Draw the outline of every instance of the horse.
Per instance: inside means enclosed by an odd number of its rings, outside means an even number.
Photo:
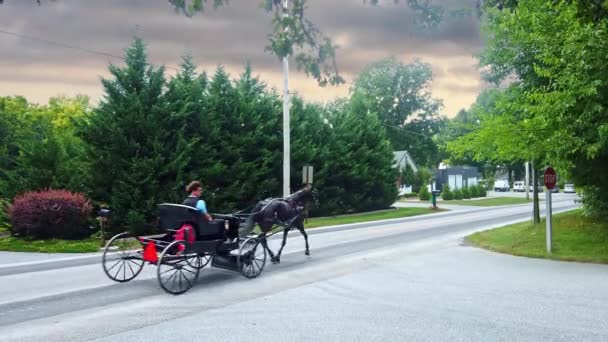
[[[264,248],[268,251],[273,263],[280,263],[280,256],[285,245],[288,233],[293,228],[297,228],[304,237],[306,246],[305,255],[310,256],[308,236],[304,228],[304,206],[307,201],[313,201],[314,197],[310,185],[306,185],[304,188],[292,194],[286,198],[269,198],[258,202],[254,207],[251,213],[242,227],[239,232],[239,236],[244,237],[249,235],[253,230],[254,225],[257,223],[264,235],[272,231],[273,227],[277,224],[283,227],[283,238],[281,247],[276,255],[271,251],[264,236],[261,242]]]

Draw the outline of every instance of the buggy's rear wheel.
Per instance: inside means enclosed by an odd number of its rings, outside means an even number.
[[[184,254],[185,248],[185,242],[179,240],[171,243],[163,250],[158,261],[157,276],[160,286],[167,292],[175,295],[183,293],[189,290],[195,283],[198,277],[200,269],[197,265],[198,254]]]
[[[261,245],[261,240],[256,237],[252,237],[245,240],[240,246],[237,257],[237,265],[239,270],[242,275],[248,278],[255,278],[260,275],[264,268],[266,261],[267,254],[266,249]]]
[[[141,247],[138,249],[133,249],[140,243],[133,234],[124,232],[111,238],[106,245],[102,257],[102,266],[105,273],[110,279],[119,282],[127,282],[133,279],[140,273],[143,268],[144,264]]]

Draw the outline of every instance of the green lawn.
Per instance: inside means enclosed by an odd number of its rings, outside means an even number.
[[[95,252],[99,251],[100,245],[99,239],[71,240],[52,239],[50,240],[26,240],[9,236],[0,238],[0,251],[36,252],[49,253],[74,253]]]
[[[456,200],[442,201],[437,205],[444,204],[457,205],[480,206],[492,206],[511,205],[528,203],[532,203],[532,200],[527,200],[526,198],[504,197],[498,197],[496,198],[490,198],[478,200]]]
[[[375,213],[364,213],[345,216],[316,218],[310,218],[305,224],[305,228],[312,228],[325,226],[345,224],[381,220],[399,218],[420,215],[435,213],[444,210],[435,210],[428,208],[400,208],[398,209]]]
[[[515,255],[539,258],[546,258],[559,260],[604,263],[608,263],[608,222],[590,218],[583,217],[580,210],[576,210],[565,213],[554,215],[553,230],[552,254],[548,255],[546,251],[545,232],[545,221],[543,220],[541,225],[534,225],[528,222],[511,225],[471,235],[466,239],[474,245],[493,251]]]

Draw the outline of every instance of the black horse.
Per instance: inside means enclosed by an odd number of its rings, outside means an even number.
[[[254,207],[251,214],[246,221],[239,233],[242,238],[252,233],[255,223],[258,224],[263,234],[269,233],[275,225],[283,227],[283,239],[281,247],[276,255],[269,249],[266,239],[262,239],[262,245],[268,251],[273,263],[279,263],[281,254],[286,242],[288,232],[293,228],[297,228],[304,237],[306,245],[305,255],[310,255],[308,240],[307,234],[304,229],[304,206],[307,201],[313,201],[313,193],[309,184],[307,186],[286,198],[272,198],[263,200],[257,203]]]

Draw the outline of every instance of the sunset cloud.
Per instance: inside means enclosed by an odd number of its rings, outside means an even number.
[[[267,35],[270,31],[270,17],[258,8],[259,0],[231,0],[229,6],[188,19],[175,13],[166,0],[115,0],[93,1],[63,0],[39,6],[28,0],[7,0],[0,8],[0,30],[67,44],[71,46],[121,56],[135,34],[141,36],[147,45],[150,63],[167,65],[167,74],[171,75],[185,53],[190,53],[201,70],[212,73],[216,66],[222,65],[235,77],[241,72],[244,64],[250,60],[256,74],[272,88],[282,86],[281,62],[275,57],[264,52]],[[407,63],[419,58],[432,66],[434,73],[432,88],[433,96],[443,100],[445,114],[452,117],[462,108],[470,105],[485,85],[475,67],[476,61],[473,55],[482,47],[478,21],[476,17],[448,20],[440,32],[432,34],[418,32],[412,24],[411,13],[404,4],[394,5],[390,0],[380,7],[365,6],[362,0],[311,0],[307,2],[310,19],[339,45],[338,60],[340,71],[349,82],[344,86],[320,88],[313,79],[297,71],[293,62],[290,77],[292,90],[308,99],[323,101],[346,95],[353,79],[367,64],[389,56],[394,56]],[[89,53],[45,42],[16,37],[0,33],[0,95],[23,95],[34,101],[46,102],[50,96],[85,94],[96,100],[103,94],[99,77],[109,77],[107,67],[109,63],[121,64],[121,60]],[[473,1],[458,1],[465,6]]]

